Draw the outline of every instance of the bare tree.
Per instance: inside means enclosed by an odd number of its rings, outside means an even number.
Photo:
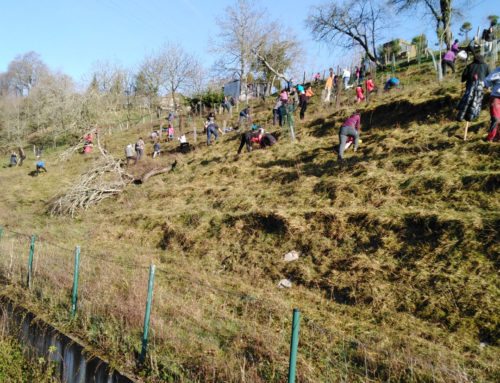
[[[261,8],[259,11],[252,0],[237,0],[233,7],[227,7],[223,18],[216,18],[216,22],[219,27],[220,31],[215,41],[211,42],[212,47],[210,51],[220,54],[220,59],[217,66],[222,69],[227,73],[238,76],[241,81],[245,81],[247,73],[254,58],[253,52],[262,42],[263,37],[274,28],[274,24],[266,22],[266,13]]]
[[[389,3],[395,6],[399,12],[411,10],[421,5],[427,9],[436,24],[436,32],[439,40],[444,42],[449,50],[451,48],[452,40],[452,34],[450,29],[450,25],[453,11],[452,6],[452,0],[390,0]]]
[[[16,56],[13,61],[10,62],[8,67],[7,76],[10,87],[18,96],[22,96],[28,94],[34,85],[48,70],[47,66],[43,62],[38,53],[32,51],[22,55]]]
[[[371,0],[347,0],[342,3],[330,3],[323,6],[318,6],[314,7],[312,12],[307,19],[307,24],[316,40],[342,47],[346,49],[351,49],[357,46],[361,47],[369,58],[379,66],[383,65],[377,57],[376,44],[378,33],[383,29],[387,27],[386,10],[382,5]]]
[[[161,74],[162,83],[166,91],[171,94],[174,109],[177,109],[177,102],[175,98],[176,94],[180,91],[189,92],[193,84],[193,80],[196,76],[196,72],[200,70],[201,65],[197,59],[192,54],[188,53],[178,44],[167,43],[163,48],[159,59],[161,61],[163,70]]]
[[[252,68],[257,71],[262,73],[268,85],[269,90],[273,78],[278,77],[288,81],[287,71],[300,60],[303,54],[303,47],[294,35],[290,31],[286,33],[282,33],[283,28],[277,25],[275,29],[264,36],[261,41],[252,51],[255,56]]]

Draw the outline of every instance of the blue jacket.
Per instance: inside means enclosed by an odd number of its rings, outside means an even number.
[[[487,88],[493,87],[491,95],[495,97],[500,97],[500,67],[498,67],[485,78],[484,83]]]

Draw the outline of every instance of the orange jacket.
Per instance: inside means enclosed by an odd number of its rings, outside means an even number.
[[[308,88],[305,93],[306,97],[311,97],[313,94],[314,96],[314,94],[311,89]]]

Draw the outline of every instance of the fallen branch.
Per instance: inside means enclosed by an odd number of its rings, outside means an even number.
[[[165,173],[175,168],[177,164],[177,160],[176,162],[175,160],[173,164],[162,168],[158,168],[150,170],[145,173],[141,176],[137,178],[134,179],[134,183],[138,184],[142,184],[146,182],[150,177]]]

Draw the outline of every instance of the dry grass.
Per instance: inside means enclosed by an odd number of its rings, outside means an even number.
[[[409,381],[412,372],[419,381],[432,381],[432,366],[381,353],[347,340],[355,338],[373,346],[421,360],[434,361],[437,367],[466,372],[482,380],[496,381],[499,377],[499,252],[500,203],[498,189],[500,174],[499,145],[484,143],[488,118],[486,110],[470,127],[470,140],[462,142],[463,127],[452,120],[461,89],[456,79],[447,78],[442,86],[434,83],[424,66],[400,73],[405,90],[377,96],[361,106],[363,142],[358,153],[347,152],[348,166],[341,169],[336,165],[337,130],[354,105],[349,100],[338,112],[313,100],[305,121],[295,121],[297,141],[292,143],[279,128],[270,127],[269,105],[256,105],[255,121],[281,137],[276,147],[236,155],[240,134],[226,134],[207,149],[200,133],[193,151],[185,156],[175,152],[177,142],[164,143],[161,159],[148,159],[130,171],[137,174],[159,163],[170,164],[175,157],[181,166],[142,185],[130,185],[125,192],[72,218],[45,216],[45,204],[94,164],[97,154],[76,156],[66,163],[56,163],[57,153],[47,153],[48,173],[35,178],[27,177],[28,168],[0,169],[0,183],[6,185],[0,211],[2,225],[33,233],[71,249],[76,243],[82,246],[80,313],[75,321],[69,322],[73,252],[49,247],[37,249],[38,260],[31,294],[13,285],[8,290],[68,331],[88,341],[95,352],[111,355],[117,367],[134,371],[148,381],[285,381],[292,307],[297,307],[332,335],[324,335],[308,321],[303,321],[298,370],[300,382],[338,381],[344,372],[347,356],[350,381],[365,379],[364,355],[370,380]],[[134,365],[140,344],[148,271],[145,267],[153,262],[166,272],[157,273],[152,321],[151,353],[146,366]],[[12,280],[21,279],[28,246],[4,235],[1,244],[0,261]],[[124,146],[148,135],[151,125],[145,124],[109,137],[109,151],[117,158],[123,155]],[[456,374],[435,369],[436,381],[467,381]],[[226,293],[217,288],[249,294],[271,302],[271,306]],[[282,255],[294,249],[303,252],[300,260],[286,265]],[[284,277],[293,280],[293,289],[279,290],[276,283]],[[21,248],[26,249],[9,269],[10,256]]]

